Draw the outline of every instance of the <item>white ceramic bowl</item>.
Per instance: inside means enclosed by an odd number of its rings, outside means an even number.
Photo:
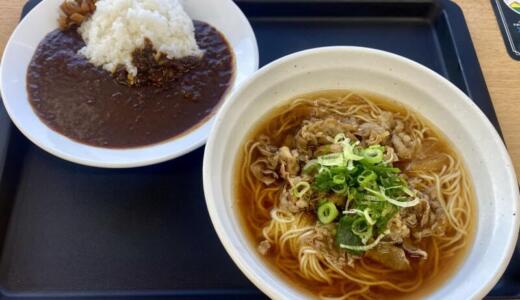
[[[44,0],[31,11],[20,23],[12,35],[6,47],[0,68],[0,82],[3,101],[9,115],[14,123],[26,137],[43,149],[61,158],[84,165],[111,168],[137,167],[157,163],[178,157],[203,145],[214,122],[214,117],[209,118],[204,122],[184,135],[153,145],[138,148],[118,150],[94,147],[82,144],[72,140],[48,128],[33,111],[28,99],[26,88],[26,71],[35,50],[45,35],[57,28],[57,20],[59,13],[59,6],[64,0]],[[255,35],[247,19],[236,5],[230,0],[183,0],[185,11],[194,19],[204,21],[217,28],[226,38],[233,48],[236,66],[236,73],[233,88],[239,85],[258,69],[258,50]]]
[[[364,90],[386,96],[410,106],[435,124],[449,139],[462,155],[473,181],[477,197],[478,214],[476,237],[469,254],[454,276],[428,297],[432,299],[479,299],[486,295],[496,283],[508,264],[516,243],[519,227],[519,206],[518,185],[511,161],[502,141],[493,126],[479,109],[465,94],[444,78],[427,68],[403,57],[373,49],[353,47],[329,47],[309,50],[286,56],[264,67],[245,83],[229,98],[219,112],[206,146],[203,169],[205,195],[210,216],[222,243],[235,262],[248,278],[270,297],[277,299],[299,299],[307,297],[292,285],[282,280],[264,264],[242,229],[235,207],[235,197],[233,187],[233,167],[242,142],[254,123],[274,107],[295,96],[319,90],[342,89]]]

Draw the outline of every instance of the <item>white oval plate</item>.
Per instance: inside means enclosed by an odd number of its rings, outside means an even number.
[[[76,142],[52,130],[43,123],[34,112],[29,102],[26,87],[26,72],[35,50],[40,42],[48,33],[57,28],[57,19],[59,15],[59,6],[64,0],[44,0],[33,9],[20,23],[12,35],[6,47],[0,68],[0,87],[4,105],[12,121],[29,140],[50,153],[66,160],[85,165],[109,168],[125,168],[149,165],[175,158],[191,151],[204,144],[214,121],[214,116],[183,135],[157,144],[137,148],[123,149],[109,149],[90,146]],[[255,35],[247,19],[236,5],[230,0],[184,0],[183,4],[187,13],[194,19],[206,22],[217,28],[226,38],[232,47],[235,57],[236,70],[234,83],[227,95],[231,94],[232,90],[255,72],[258,68],[258,50]]]
[[[470,174],[475,188],[478,212],[477,217],[477,230],[474,242],[468,255],[455,274],[427,298],[432,299],[479,299],[484,297],[496,283],[508,264],[516,243],[519,227],[519,197],[518,185],[511,160],[499,135],[483,113],[465,94],[444,78],[427,68],[403,57],[374,49],[354,47],[330,47],[314,49],[293,54],[280,59],[262,68],[230,97],[219,112],[206,146],[203,168],[204,189],[209,213],[220,239],[231,257],[248,278],[270,297],[277,299],[301,299],[309,296],[283,280],[265,264],[241,227],[235,206],[234,183],[234,164],[245,136],[254,124],[266,113],[281,103],[299,95],[320,90],[345,89],[367,91],[385,96],[408,105],[428,119],[439,128],[457,149],[462,156]]]

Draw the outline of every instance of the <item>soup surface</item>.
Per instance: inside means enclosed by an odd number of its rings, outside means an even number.
[[[82,143],[100,147],[123,148],[143,146],[160,142],[184,133],[212,114],[233,80],[234,65],[232,51],[226,40],[215,28],[203,22],[194,21],[196,39],[199,46],[204,52],[202,59],[188,71],[175,80],[161,86],[148,85],[131,87],[121,84],[108,72],[92,64],[83,56],[77,53],[85,44],[81,37],[74,28],[63,31],[57,30],[48,34],[38,47],[30,64],[27,75],[27,87],[31,105],[42,121],[57,132]]]
[[[242,223],[261,257],[284,278],[306,291],[321,298],[354,299],[415,299],[431,292],[447,280],[460,265],[473,239],[476,210],[473,191],[469,177],[458,154],[437,129],[416,113],[396,102],[369,94],[346,91],[324,91],[295,98],[266,115],[247,136],[241,156],[237,160],[235,181],[238,210]]]

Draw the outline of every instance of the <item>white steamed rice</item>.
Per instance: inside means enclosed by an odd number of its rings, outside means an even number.
[[[198,56],[203,55],[195,40],[193,23],[182,7],[178,0],[97,0],[96,5],[96,12],[80,26],[79,31],[86,44],[79,52],[84,55],[95,65],[100,66],[113,73],[118,65],[124,65],[129,73],[135,76],[138,69],[132,64],[132,53],[135,49],[144,47],[145,36],[153,43],[155,49],[165,54],[170,58],[180,58],[188,56]]]

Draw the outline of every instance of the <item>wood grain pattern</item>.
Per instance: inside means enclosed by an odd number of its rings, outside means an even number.
[[[520,62],[512,59],[507,53],[489,0],[454,0],[463,9],[479,59],[505,138],[506,142],[517,172],[520,174]],[[0,0],[0,55],[9,36],[16,25],[23,5],[26,0]]]
[[[457,0],[456,2],[463,10],[478,56],[486,81],[506,142],[509,151],[516,169],[516,173],[520,175],[520,61],[513,60],[508,54],[495,17],[492,8],[490,0]]]
[[[4,48],[10,35],[16,26],[19,20],[22,8],[26,0],[0,0],[0,58],[3,53]]]

